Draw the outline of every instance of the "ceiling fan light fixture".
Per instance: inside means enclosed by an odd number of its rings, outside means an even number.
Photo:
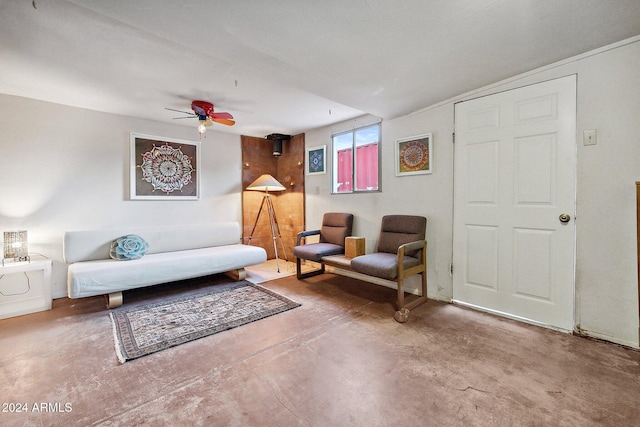
[[[200,123],[198,127],[198,131],[200,134],[201,135],[205,133],[207,129],[205,125],[206,120],[200,120]]]

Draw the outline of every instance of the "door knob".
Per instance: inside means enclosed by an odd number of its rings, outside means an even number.
[[[571,218],[569,214],[564,214],[564,213],[559,216],[560,223],[567,223],[569,222]]]

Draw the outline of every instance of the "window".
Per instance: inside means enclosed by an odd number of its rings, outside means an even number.
[[[373,191],[379,190],[379,158],[380,136],[380,124],[373,125],[338,134],[332,135],[333,171],[333,193],[347,193]]]

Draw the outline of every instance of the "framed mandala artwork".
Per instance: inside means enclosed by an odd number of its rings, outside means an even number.
[[[420,135],[396,140],[395,152],[396,154],[396,162],[395,166],[396,176],[402,176],[424,174],[430,174],[432,171],[432,133]]]
[[[131,133],[130,138],[131,163],[130,168],[130,198],[140,200],[197,200],[199,196],[199,156],[200,142],[188,141]]]
[[[326,173],[326,146],[322,145],[324,146],[320,146],[307,149],[306,162],[306,169],[307,175],[324,174]]]

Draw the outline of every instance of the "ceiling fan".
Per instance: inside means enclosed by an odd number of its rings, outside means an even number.
[[[191,104],[192,112],[183,111],[169,108],[164,108],[168,110],[186,114],[189,116],[176,118],[174,119],[193,118],[198,118],[200,124],[198,127],[199,134],[203,134],[206,130],[206,128],[210,126],[215,122],[229,126],[233,126],[235,123],[231,114],[227,112],[215,112],[213,104],[206,101],[194,100]]]

